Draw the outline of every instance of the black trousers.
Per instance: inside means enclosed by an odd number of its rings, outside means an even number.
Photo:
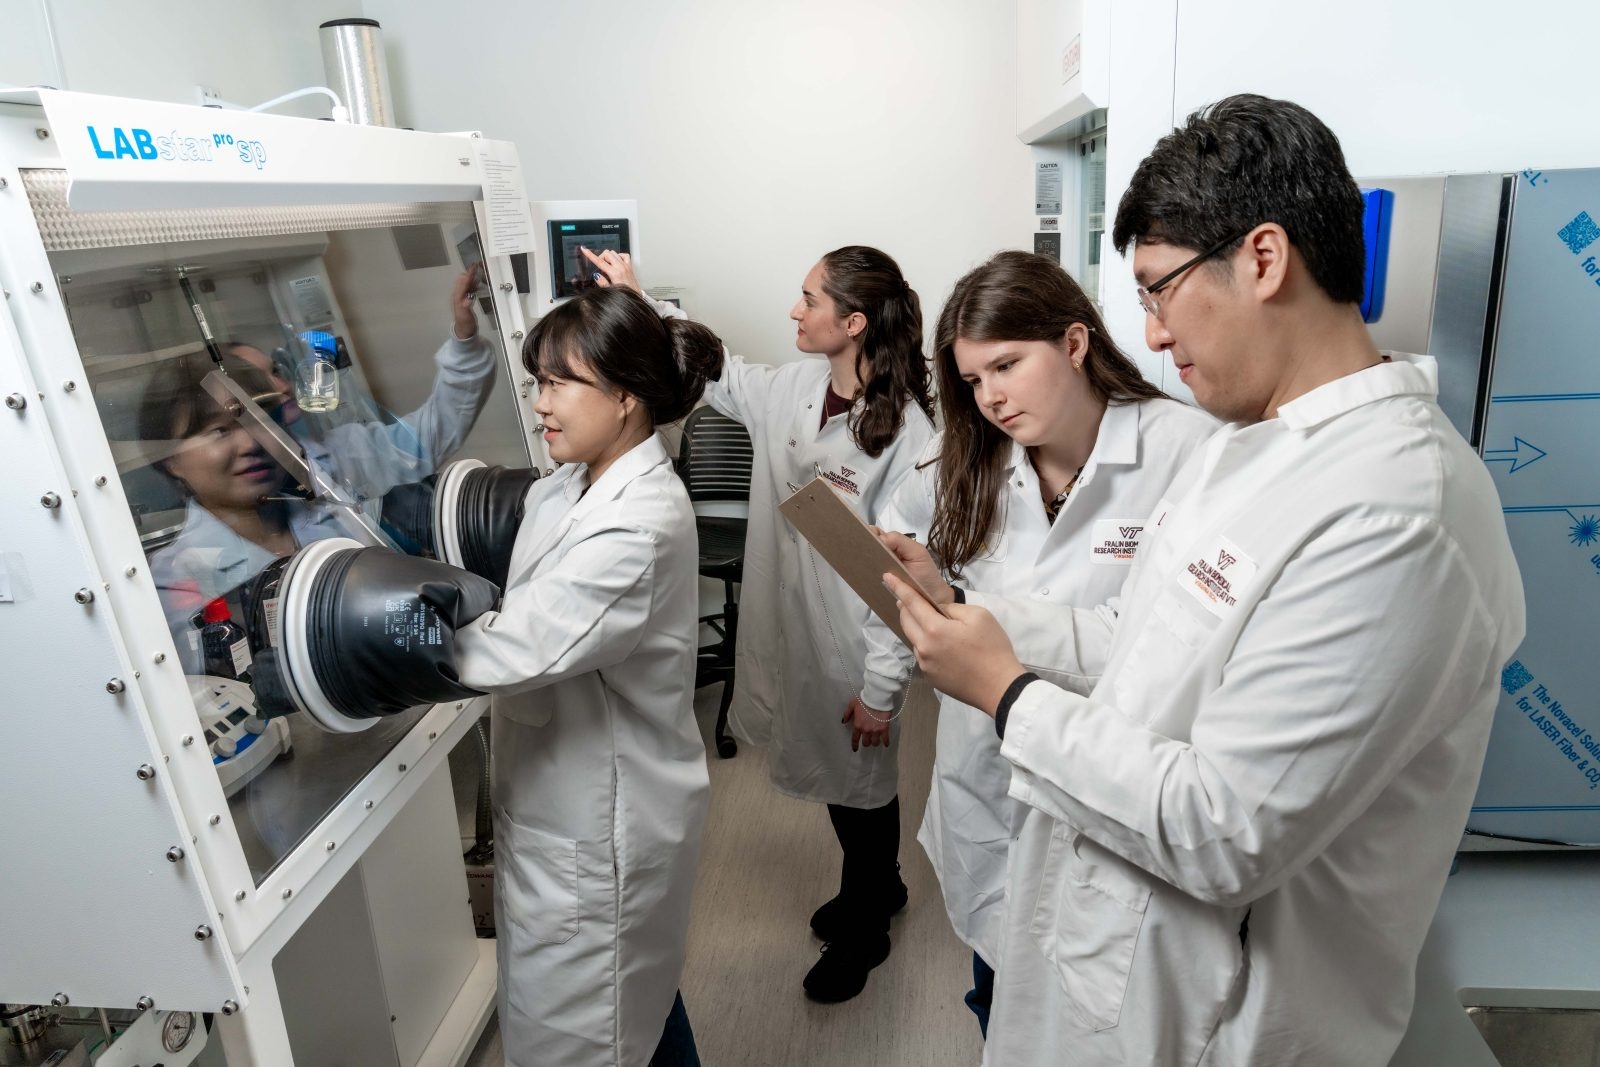
[[[866,905],[855,911],[876,928],[878,909],[871,905],[900,883],[897,858],[900,839],[900,804],[897,796],[886,805],[871,810],[830,804],[828,808],[830,819],[843,853],[843,864],[840,889],[841,897]],[[889,918],[885,914],[880,927],[887,931]]]
[[[648,1067],[701,1067],[696,1045],[681,993],[679,992],[669,1013],[662,1037]]]

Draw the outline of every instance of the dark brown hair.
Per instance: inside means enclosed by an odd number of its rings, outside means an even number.
[[[981,414],[955,361],[955,341],[1046,341],[1059,346],[1070,325],[1081,324],[1088,328],[1088,352],[1082,367],[1094,396],[1112,405],[1165,396],[1109,338],[1098,310],[1068,273],[1050,258],[1019,251],[1004,251],[958,280],[942,311],[934,340],[943,431],[938,467],[935,513],[929,538],[929,551],[953,577],[982,552],[995,527],[1005,466],[1011,450],[1011,438]]]
[[[1163,137],[1137,167],[1118,207],[1111,236],[1119,253],[1135,242],[1160,242],[1199,252],[1269,221],[1281,224],[1314,280],[1336,303],[1359,303],[1363,296],[1365,271],[1364,204],[1335,134],[1311,112],[1292,102],[1245,94],[1229,97],[1192,113],[1182,127]],[[1236,239],[1216,254],[1230,253],[1240,245]]]
[[[840,319],[859,311],[868,323],[858,338],[856,373],[861,385],[847,422],[856,445],[869,456],[878,457],[900,433],[907,401],[914,401],[932,419],[933,405],[929,392],[929,373],[923,349],[920,301],[891,256],[877,249],[860,245],[840,247],[822,257],[822,288],[834,302]]]
[[[149,444],[174,441],[191,437],[210,420],[223,413],[223,408],[200,383],[218,365],[204,346],[197,346],[171,357],[157,365],[140,398],[138,411],[137,430],[140,440]],[[268,374],[228,348],[224,348],[222,369],[263,405],[275,405],[278,394]],[[187,487],[170,470],[164,457],[151,463],[152,468],[174,483],[185,496],[191,495]]]
[[[204,346],[197,345],[158,364],[141,395],[138,419],[138,432],[141,440],[151,442],[181,439],[192,435],[206,422],[222,412],[222,407],[200,383],[218,365]],[[277,393],[267,373],[227,348],[220,367],[249,393],[263,402]]]
[[[646,407],[655,426],[682,420],[696,405],[708,380],[718,372],[723,362],[723,343],[707,326],[687,320],[661,318],[649,302],[629,288],[611,287],[588,290],[545,315],[528,335],[521,354],[526,370],[541,380],[552,377],[591,381],[575,364],[589,367],[599,387],[635,397]]]

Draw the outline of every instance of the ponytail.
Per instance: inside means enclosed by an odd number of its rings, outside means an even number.
[[[707,382],[717,376],[724,361],[724,347],[719,337],[705,325],[690,320],[673,318],[661,320],[667,331],[680,381],[679,389],[673,403],[663,405],[660,410],[652,409],[656,424],[670,423],[686,417],[700,400]]]
[[[856,369],[860,403],[853,406],[848,423],[854,442],[870,456],[877,457],[896,439],[903,425],[905,405],[913,401],[931,420],[934,406],[929,391],[929,368],[923,351],[921,302],[892,258],[875,248],[848,245],[823,256],[822,286],[834,302],[841,317],[860,311],[868,323],[858,338]]]

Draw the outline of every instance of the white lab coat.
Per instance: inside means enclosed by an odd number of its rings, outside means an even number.
[[[737,736],[768,747],[771,780],[780,791],[800,799],[859,808],[880,808],[897,795],[896,728],[891,728],[891,746],[850,750],[851,728],[839,721],[851,701],[861,690],[865,648],[864,627],[871,611],[779,513],[776,506],[796,488],[823,475],[864,521],[875,524],[895,487],[923,452],[934,432],[931,421],[913,402],[906,405],[900,434],[878,457],[870,457],[856,446],[843,413],[820,424],[830,373],[826,360],[806,359],[774,368],[727,357],[719,380],[707,386],[706,400],[720,412],[743,423],[752,438],[754,454],[736,656],[736,687],[729,720]],[[893,706],[893,693],[879,706]]]
[[[394,423],[347,423],[334,426],[316,439],[297,436],[308,462],[347,488],[356,500],[375,502],[367,507],[373,518],[377,499],[394,487],[426,478],[467,437],[493,388],[496,348],[480,334],[465,341],[450,337],[434,356],[438,368],[431,394],[419,408]],[[190,626],[195,590],[204,602],[233,590],[278,558],[266,548],[241,536],[191,498],[187,503],[184,524],[174,541],[149,555],[149,565],[186,673],[197,673],[202,667],[197,630]],[[353,535],[340,506],[292,500],[286,504],[288,522],[298,547],[326,537]]]
[[[587,465],[572,464],[531,486],[513,552],[503,607],[457,632],[460,680],[493,695],[493,784],[496,812],[496,919],[499,971],[499,1016],[508,1067],[645,1067],[662,1035],[684,963],[690,901],[710,791],[704,746],[692,712],[698,620],[698,547],[690,502],[658,435],[619,458],[586,492]]]
[[[1100,603],[1119,592],[1142,536],[1140,528],[1178,469],[1218,425],[1201,411],[1172,400],[1154,399],[1107,407],[1091,454],[1053,525],[1045,516],[1037,475],[1022,445],[1013,444],[989,550],[963,567],[963,587],[1051,604]],[[972,707],[941,693],[932,785],[918,837],[938,876],[947,911],[958,937],[992,965],[999,958],[1008,849],[1025,808],[1008,797],[1012,766],[1000,756],[1000,743],[990,719]],[[913,471],[899,484],[883,517],[886,528],[913,533],[925,544],[935,510],[937,467],[931,463]],[[899,686],[909,654],[885,624],[872,616],[867,625],[869,691]],[[939,454],[936,440],[927,458]]]
[[[1001,753],[1014,764],[1011,795],[1031,807],[1012,852],[1008,911],[986,1062],[1001,1067],[1035,1064],[1384,1065],[1410,1015],[1414,967],[1471,803],[1491,725],[1501,669],[1524,635],[1523,595],[1495,490],[1485,468],[1436,406],[1437,369],[1431,358],[1406,356],[1329,383],[1283,406],[1275,420],[1223,428],[1181,473],[1153,515],[1120,602],[1105,672],[1088,698],[1036,681],[1013,704]],[[1070,672],[1093,675],[1111,610],[1062,612],[978,597],[1001,610],[1026,662],[1058,662]]]

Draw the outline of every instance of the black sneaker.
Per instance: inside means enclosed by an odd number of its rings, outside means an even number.
[[[870,970],[886,960],[890,952],[890,940],[887,933],[856,935],[849,940],[825,943],[818,961],[806,975],[803,984],[806,995],[812,1000],[823,1003],[838,1003],[854,998],[864,989]]]
[[[855,916],[851,913],[852,906],[842,892],[818,907],[811,917],[810,925],[814,935],[824,942],[841,941],[847,932],[846,925],[852,918],[873,919],[873,915]],[[908,893],[904,882],[896,876],[894,884],[879,900],[881,910],[876,915],[884,921],[903,910],[908,903]]]

